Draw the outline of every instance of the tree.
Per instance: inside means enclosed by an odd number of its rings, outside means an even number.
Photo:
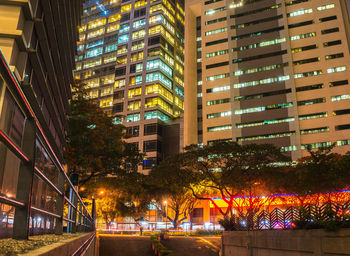
[[[314,150],[308,149],[309,156],[299,159],[297,165],[288,168],[279,182],[283,185],[285,192],[294,194],[300,205],[308,204],[312,202],[316,204],[320,203],[320,200],[326,196],[326,201],[330,202],[333,192],[341,190],[345,188],[349,185],[347,177],[349,174],[349,167],[348,156],[343,156],[332,152],[334,145],[333,146]]]
[[[263,197],[269,194],[273,194],[279,187],[274,178],[279,176],[276,174],[282,170],[278,163],[290,160],[281,153],[279,149],[272,145],[268,144],[256,144],[240,145],[234,142],[218,142],[213,144],[201,147],[194,145],[185,148],[184,158],[185,162],[184,166],[189,170],[193,170],[194,180],[190,187],[195,197],[202,200],[210,200],[214,206],[224,217],[233,218],[234,211],[239,215],[250,220],[259,211],[262,206],[270,200],[274,200],[274,197]],[[213,196],[220,197],[227,205],[226,209],[220,208],[213,199]],[[211,190],[207,197],[200,196],[197,192],[206,189]]]
[[[152,169],[148,177],[149,186],[148,191],[153,198],[158,202],[158,205],[162,205],[162,202],[166,199],[170,214],[168,214],[164,211],[162,211],[162,215],[172,222],[175,229],[188,217],[197,203],[197,199],[193,196],[189,186],[191,180],[192,174],[181,170],[182,162],[181,155],[175,155],[164,160],[156,167]]]
[[[76,83],[73,88],[73,97],[70,103],[71,113],[68,120],[69,129],[66,137],[67,145],[65,152],[65,158],[68,165],[68,174],[73,172],[79,174],[80,178],[80,185],[83,185],[91,179],[95,177],[103,177],[109,175],[117,175],[126,171],[137,171],[137,166],[142,160],[142,156],[138,151],[133,144],[129,144],[124,141],[125,137],[125,127],[114,122],[116,117],[111,117],[106,113],[93,101],[87,95],[84,84]]]

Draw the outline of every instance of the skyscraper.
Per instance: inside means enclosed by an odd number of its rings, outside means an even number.
[[[241,143],[272,143],[280,147],[291,155],[294,160],[304,155],[307,147],[316,148],[336,144],[335,152],[345,153],[350,150],[350,93],[349,80],[350,59],[349,52],[350,40],[348,11],[345,1],[339,0],[318,1],[314,0],[243,0],[239,1],[209,0],[204,1],[190,0],[186,1],[185,58],[185,145],[196,143],[208,143],[218,140],[232,140]]]
[[[183,66],[184,56],[184,9],[182,0],[119,0],[97,1],[85,1],[80,32],[80,39],[78,43],[77,69],[75,74],[76,78],[86,83],[89,89],[89,94],[108,114],[122,116],[116,118],[116,122],[124,124],[127,128],[128,142],[133,143],[143,152],[147,154],[143,166],[143,170],[149,169],[168,154],[179,151],[180,147],[179,141],[180,127],[179,117],[183,111],[184,83],[183,78],[184,70]]]

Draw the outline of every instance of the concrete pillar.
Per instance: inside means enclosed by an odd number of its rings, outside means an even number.
[[[14,219],[13,232],[13,239],[28,239],[29,231],[30,212],[32,191],[32,187],[34,174],[35,158],[35,152],[36,130],[35,121],[31,118],[27,118],[25,122],[24,131],[22,142],[22,149],[25,155],[29,158],[30,162],[28,163],[21,162],[18,176],[17,195],[17,199],[25,204],[25,206],[21,208],[17,207],[15,211]]]
[[[62,172],[59,172],[58,177],[58,188],[62,193],[62,195],[58,195],[58,196],[56,204],[57,212],[55,213],[61,216],[61,218],[56,219],[55,232],[56,235],[61,235],[63,232],[63,220],[64,202],[64,191],[65,193],[64,186],[65,178]]]

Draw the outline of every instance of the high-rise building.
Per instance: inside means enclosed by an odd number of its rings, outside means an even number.
[[[184,144],[201,143],[205,144],[218,140],[232,140],[241,143],[272,143],[280,147],[295,159],[305,155],[307,147],[316,148],[336,143],[335,152],[345,153],[350,150],[350,58],[349,54],[350,38],[350,31],[347,1],[341,0],[229,0],[187,0],[186,4],[185,47],[185,87]]]
[[[0,237],[26,238],[28,234],[57,233],[62,233],[63,219],[71,221],[72,216],[63,215],[63,205],[73,204],[70,196],[65,194],[66,189],[70,186],[69,180],[65,174],[63,152],[67,127],[67,116],[69,112],[69,99],[71,95],[70,86],[73,82],[74,57],[76,53],[77,29],[82,11],[82,0],[29,0],[23,1],[7,0],[0,2]],[[86,209],[78,208],[84,215],[83,220],[87,215]],[[75,196],[75,203],[80,201]]]
[[[184,84],[183,80],[184,70],[184,9],[182,0],[110,0],[98,1],[85,1],[80,32],[80,39],[78,43],[78,55],[76,59],[77,68],[75,76],[88,86],[90,97],[96,100],[105,111],[112,115],[117,115],[116,121],[126,126],[127,133],[130,137],[127,142],[133,143],[143,152],[147,154],[142,169],[146,170],[155,165],[168,154],[179,151],[180,117],[183,110]]]

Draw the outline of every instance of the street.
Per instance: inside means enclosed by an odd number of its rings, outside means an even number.
[[[99,250],[100,256],[153,256],[151,245],[150,237],[128,236],[102,236],[100,238]],[[177,256],[192,256],[196,255],[201,256],[217,256],[221,245],[221,237],[170,237],[170,240],[163,240],[162,243],[169,249],[174,251]]]
[[[128,236],[100,236],[99,250],[100,256],[154,256],[151,247],[151,242],[150,237]]]

